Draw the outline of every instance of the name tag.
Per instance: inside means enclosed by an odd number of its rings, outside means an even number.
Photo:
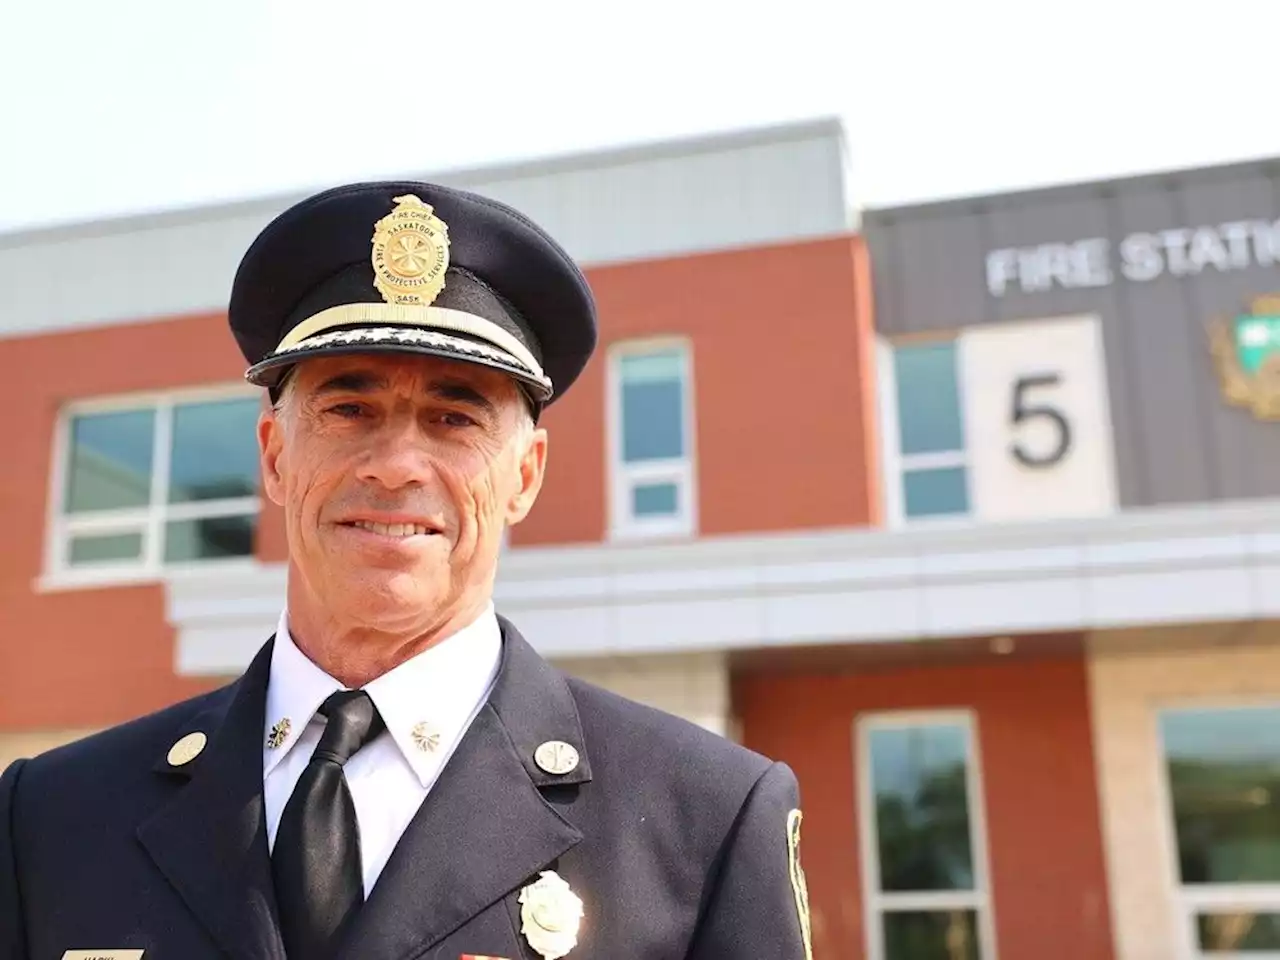
[[[62,956],[62,960],[143,960],[144,950],[112,950],[102,949],[100,950],[67,950]]]

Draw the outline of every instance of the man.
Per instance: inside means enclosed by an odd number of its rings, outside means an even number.
[[[241,678],[227,687],[10,767],[0,779],[0,960],[260,958],[382,960],[480,957],[753,960],[809,957],[807,901],[798,853],[798,789],[791,771],[699,728],[564,676],[544,662],[490,602],[502,532],[529,514],[543,480],[549,441],[539,415],[577,378],[596,345],[594,306],[585,280],[563,250],[518,212],[474,195],[423,183],[375,183],[338,188],[308,199],[275,219],[249,248],[235,279],[228,315],[253,381],[273,399],[258,429],[265,492],[284,512],[289,550],[287,603],[276,630]]]

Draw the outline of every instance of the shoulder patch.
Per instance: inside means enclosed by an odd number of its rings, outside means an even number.
[[[811,921],[806,879],[801,865],[800,850],[800,832],[803,815],[800,809],[792,809],[788,815],[787,822],[787,837],[789,861],[789,874],[792,887],[803,940],[805,960],[812,960]]]

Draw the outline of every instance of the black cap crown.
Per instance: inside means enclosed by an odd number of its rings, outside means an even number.
[[[505,205],[465,191],[422,182],[400,181],[346,185],[314,195],[283,212],[262,231],[245,255],[236,274],[229,306],[230,327],[249,365],[247,380],[276,391],[290,366],[305,358],[322,355],[391,351],[420,353],[485,365],[508,373],[523,386],[537,409],[564,394],[588,362],[597,338],[594,301],[584,276],[564,250],[529,219]]]

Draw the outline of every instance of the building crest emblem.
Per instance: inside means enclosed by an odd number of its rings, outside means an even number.
[[[1280,421],[1280,294],[1271,294],[1254,298],[1247,311],[1231,317],[1221,316],[1212,321],[1209,332],[1211,350],[1222,396],[1228,404],[1249,410],[1256,419],[1263,421]]]

